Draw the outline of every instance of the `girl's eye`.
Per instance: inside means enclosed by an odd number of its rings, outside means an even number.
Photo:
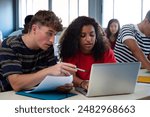
[[[96,36],[94,34],[90,34],[91,38],[92,37]]]
[[[85,34],[81,34],[81,38],[84,38],[86,35]]]

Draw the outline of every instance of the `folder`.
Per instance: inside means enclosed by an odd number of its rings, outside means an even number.
[[[40,92],[32,93],[28,93],[25,91],[16,92],[16,94],[30,97],[44,100],[59,100],[63,99],[77,95],[78,94],[70,93],[64,93],[54,90],[56,91],[52,91]]]
[[[150,83],[150,71],[146,70],[147,69],[142,69],[139,71],[138,78],[137,82],[146,83]]]

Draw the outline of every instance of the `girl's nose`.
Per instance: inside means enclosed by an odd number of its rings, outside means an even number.
[[[90,35],[87,35],[86,38],[87,41],[91,41],[91,39]]]

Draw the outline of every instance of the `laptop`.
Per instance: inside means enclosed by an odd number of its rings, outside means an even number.
[[[113,95],[122,94],[127,94],[134,93],[136,83],[138,75],[138,74],[141,64],[140,62],[133,62],[131,63],[113,63],[97,64],[93,64],[91,70],[89,84],[88,90],[86,91],[85,89],[78,87],[74,88],[78,91],[88,97],[99,96]]]

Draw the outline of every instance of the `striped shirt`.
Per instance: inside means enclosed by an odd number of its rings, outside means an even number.
[[[136,40],[139,46],[145,55],[147,57],[150,53],[150,37],[146,37],[139,29],[137,25],[129,24],[128,25],[124,25],[120,31],[117,39],[114,51],[117,62],[137,62],[138,60],[134,57],[132,53],[129,49],[123,42],[127,39],[131,39]]]
[[[38,50],[34,50],[30,49],[26,46],[22,40],[21,36],[12,36],[14,37],[10,37],[4,40],[2,44],[2,48],[0,48],[0,84],[2,85],[0,89],[3,90],[9,90],[11,89],[10,85],[7,81],[7,77],[12,74],[24,74],[33,73],[38,71],[49,66],[56,64],[56,60],[54,56],[54,51],[53,46],[52,46],[45,51],[40,49]]]

